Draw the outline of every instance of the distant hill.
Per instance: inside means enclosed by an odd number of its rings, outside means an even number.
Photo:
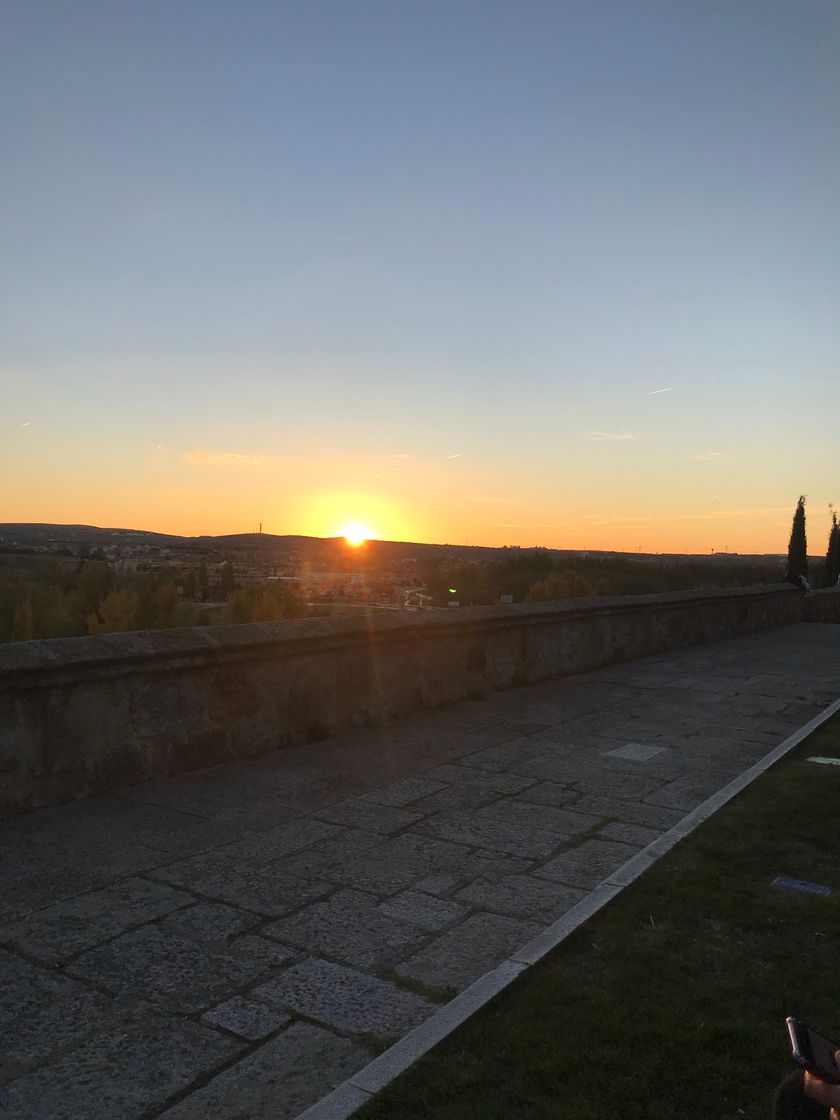
[[[13,543],[20,547],[42,546],[52,543],[78,547],[85,544],[92,548],[113,545],[124,547],[141,544],[157,547],[177,548],[199,552],[226,554],[247,553],[295,554],[304,559],[324,559],[347,556],[343,537],[323,538],[300,535],[277,535],[265,533],[253,533],[190,537],[125,528],[39,523],[0,523],[0,547],[7,547]],[[496,547],[435,543],[370,540],[358,555],[379,561],[398,561],[413,558],[447,557],[462,562],[483,562],[533,550],[534,546]],[[780,559],[784,554],[708,554],[626,553],[615,551],[584,549],[545,549],[540,550],[558,558],[563,556],[626,557],[642,562],[656,560],[677,563],[701,560],[740,562],[756,562]]]
[[[21,543],[43,543],[54,542],[103,545],[107,543],[138,542],[168,546],[187,542],[196,539],[140,530],[121,528],[105,528],[87,525],[75,525],[40,523],[0,523],[0,539],[6,543],[16,539]]]

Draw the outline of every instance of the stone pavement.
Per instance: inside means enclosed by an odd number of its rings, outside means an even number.
[[[342,735],[330,741],[141,786],[0,823],[0,1115],[9,1120],[130,1120],[161,1116],[168,1120],[286,1120],[295,1116],[564,913],[633,855],[832,702],[840,692],[840,626],[798,625],[670,653]]]

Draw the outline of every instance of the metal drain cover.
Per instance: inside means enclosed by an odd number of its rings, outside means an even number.
[[[803,893],[827,896],[832,894],[832,888],[828,886],[800,880],[784,876],[779,876],[773,880],[772,885],[785,889]]]

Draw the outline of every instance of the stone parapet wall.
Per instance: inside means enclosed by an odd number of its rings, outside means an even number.
[[[327,618],[25,642],[0,647],[0,813],[53,804],[170,774],[317,740],[348,727],[376,724],[411,712],[683,646],[803,621],[816,600],[784,584],[752,588],[436,611],[417,614],[379,613],[366,618]],[[816,613],[829,614],[828,600]]]
[[[840,589],[832,588],[807,593],[804,597],[804,620],[808,622],[823,623],[840,623]]]

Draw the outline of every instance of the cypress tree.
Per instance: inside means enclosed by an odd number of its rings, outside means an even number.
[[[840,526],[836,511],[832,510],[832,523],[830,531],[824,571],[824,583],[826,587],[836,586],[840,577]]]
[[[786,578],[791,582],[798,583],[800,577],[807,577],[808,569],[805,512],[805,495],[799,497],[793,518],[788,553]]]

